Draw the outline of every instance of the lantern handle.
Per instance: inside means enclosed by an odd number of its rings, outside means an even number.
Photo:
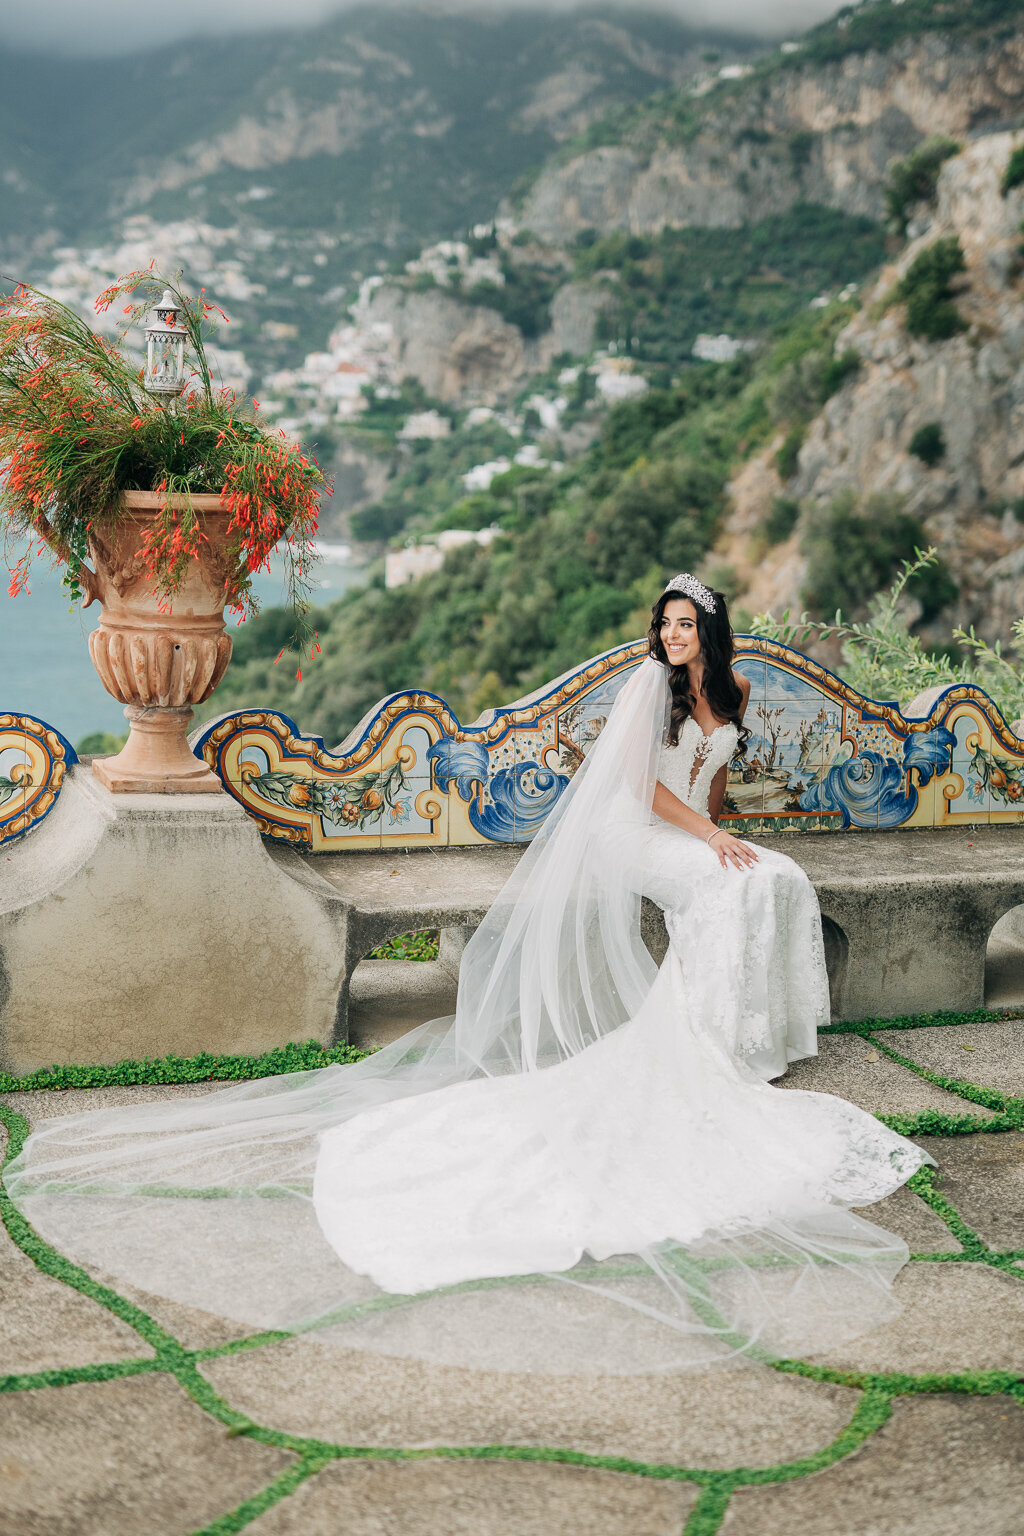
[[[53,552],[66,564],[73,567],[77,565],[79,580],[86,595],[81,607],[86,608],[101,597],[97,575],[84,561],[75,557],[67,544],[56,531],[43,513],[38,512],[34,520],[36,529]]]

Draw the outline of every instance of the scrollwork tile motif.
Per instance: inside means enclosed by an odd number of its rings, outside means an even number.
[[[52,809],[61,791],[68,768],[78,761],[73,747],[56,729],[32,717],[4,713],[0,718],[0,843],[6,843],[34,829]]]

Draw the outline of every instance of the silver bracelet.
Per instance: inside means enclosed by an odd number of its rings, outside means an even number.
[[[720,832],[726,830],[718,827],[715,827],[711,833],[707,835],[705,839],[706,843],[710,844],[711,839]]]

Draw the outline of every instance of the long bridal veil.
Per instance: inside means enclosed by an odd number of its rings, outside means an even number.
[[[464,952],[455,1017],[431,1021],[358,1063],[242,1084],[202,1096],[70,1115],[40,1122],[7,1172],[9,1194],[28,1220],[59,1250],[117,1280],[257,1329],[278,1329],[350,1348],[497,1370],[612,1373],[663,1371],[829,1347],[892,1314],[891,1280],[908,1255],[905,1246],[852,1210],[892,1191],[920,1163],[923,1154],[842,1100],[769,1088],[736,1062],[691,1019],[671,949],[660,973],[641,938],[642,881],[630,851],[653,817],[650,809],[669,702],[664,667],[647,659],[621,689],[604,730]],[[457,1157],[461,1107],[493,1116],[495,1164],[480,1164],[468,1223],[508,1225],[504,1267],[491,1264],[455,1282],[396,1293],[346,1265],[325,1234],[326,1174],[382,1211],[405,1198],[415,1220],[418,1168],[376,1170],[372,1134],[350,1163],[322,1157],[331,1132],[362,1114],[443,1090],[457,1094],[443,1134],[448,1165]],[[566,1264],[553,1265],[531,1247],[531,1213],[557,1197],[583,1236]],[[678,1220],[665,1236],[651,1218],[653,1185],[680,1192]],[[645,1146],[645,1118],[657,1100],[669,1137]],[[511,1104],[520,1133],[501,1163]],[[423,1231],[423,1244],[444,1244],[444,1233]]]

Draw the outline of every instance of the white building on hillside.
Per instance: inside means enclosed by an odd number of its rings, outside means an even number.
[[[394,588],[411,583],[440,569],[448,552],[469,543],[487,547],[500,532],[496,526],[479,531],[465,530],[446,530],[439,533],[434,541],[422,543],[386,553],[385,584],[387,588]]]

